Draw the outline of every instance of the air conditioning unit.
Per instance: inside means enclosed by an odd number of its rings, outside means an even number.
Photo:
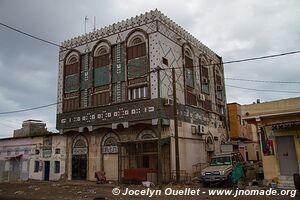
[[[198,125],[198,134],[200,135],[205,134],[206,130],[206,127],[203,125]]]
[[[203,94],[198,94],[197,97],[199,101],[205,101],[205,95]]]
[[[218,91],[222,91],[223,90],[223,86],[221,85],[217,85],[217,89]]]
[[[170,106],[173,105],[173,99],[167,98],[169,99],[165,99],[164,102],[165,107],[166,106]]]
[[[208,84],[209,82],[209,80],[205,77],[203,77],[202,80],[203,84]]]

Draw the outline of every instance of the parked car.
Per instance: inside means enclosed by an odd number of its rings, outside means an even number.
[[[212,157],[208,167],[204,168],[201,172],[201,179],[204,186],[208,186],[212,183],[225,183],[226,188],[227,187],[231,187],[233,183],[231,177],[234,169],[238,162],[242,165],[243,174],[245,175],[246,173],[246,164],[244,159],[240,153],[238,152],[233,152],[231,153],[226,153],[218,154]]]

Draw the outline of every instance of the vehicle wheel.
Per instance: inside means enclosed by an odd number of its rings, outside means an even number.
[[[231,175],[228,175],[227,180],[225,182],[225,187],[229,187],[228,188],[233,186],[233,183],[231,179]]]
[[[210,183],[208,182],[202,182],[203,187],[210,187]]]

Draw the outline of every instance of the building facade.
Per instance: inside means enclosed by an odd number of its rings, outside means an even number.
[[[279,185],[283,187],[293,187],[293,174],[299,173],[300,165],[300,137],[299,133],[300,123],[300,98],[295,98],[285,99],[261,103],[256,103],[242,106],[242,118],[248,122],[256,125],[259,134],[263,165],[264,174],[266,179],[270,181],[275,178],[279,178]]]
[[[226,107],[224,81],[224,72],[221,58],[215,53],[159,11],[155,10],[72,39],[62,43],[59,54],[58,100],[57,113],[57,129],[66,136],[66,148],[67,156],[66,171],[68,179],[95,180],[94,175],[95,171],[105,171],[108,180],[128,181],[156,180],[159,161],[162,165],[162,177],[164,182],[168,182],[172,177],[172,173],[175,169],[175,152],[174,125],[172,76],[171,69],[175,67],[179,125],[179,146],[180,168],[188,174],[192,173],[193,165],[206,162],[213,153],[220,151],[220,144],[226,142]],[[161,159],[158,161],[158,144],[161,144]],[[160,76],[156,75],[158,66],[160,70]]]
[[[33,133],[34,134],[36,132],[40,132],[42,131],[47,132],[46,125],[46,123],[45,123],[40,120],[35,120],[29,119],[31,120],[27,120],[22,123],[22,128],[15,130],[14,131],[14,137],[22,137],[27,136]]]
[[[42,180],[60,180],[65,178],[65,165],[66,155],[65,148],[66,150],[65,136],[58,134],[53,134],[49,135],[37,136],[32,137],[30,136],[18,137],[6,138],[0,139],[0,182],[7,181],[7,182],[16,181],[25,181],[29,179]]]
[[[261,158],[259,148],[259,143],[256,126],[253,124],[248,124],[247,121],[242,118],[242,108],[243,106],[237,103],[231,103],[227,104],[229,124],[229,136],[231,140],[235,142],[238,147],[240,152],[243,156],[245,160],[252,161],[257,161],[261,160]]]

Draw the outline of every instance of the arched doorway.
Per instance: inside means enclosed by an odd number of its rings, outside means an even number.
[[[139,155],[139,156],[137,159],[137,163],[138,167],[145,168],[157,168],[157,152],[156,154],[157,148],[157,140],[154,140],[158,138],[157,137],[156,133],[154,131],[150,129],[143,129],[137,136],[137,140],[142,142],[140,143],[139,143],[137,151]]]
[[[102,144],[103,167],[103,169],[106,174],[107,181],[108,180],[118,180],[118,150],[119,152],[118,145],[119,138],[115,133],[111,132],[110,132],[103,137]]]
[[[87,161],[88,147],[88,143],[85,137],[81,135],[79,136],[77,136],[73,142],[72,155],[72,179],[75,180],[86,180],[87,176]]]

